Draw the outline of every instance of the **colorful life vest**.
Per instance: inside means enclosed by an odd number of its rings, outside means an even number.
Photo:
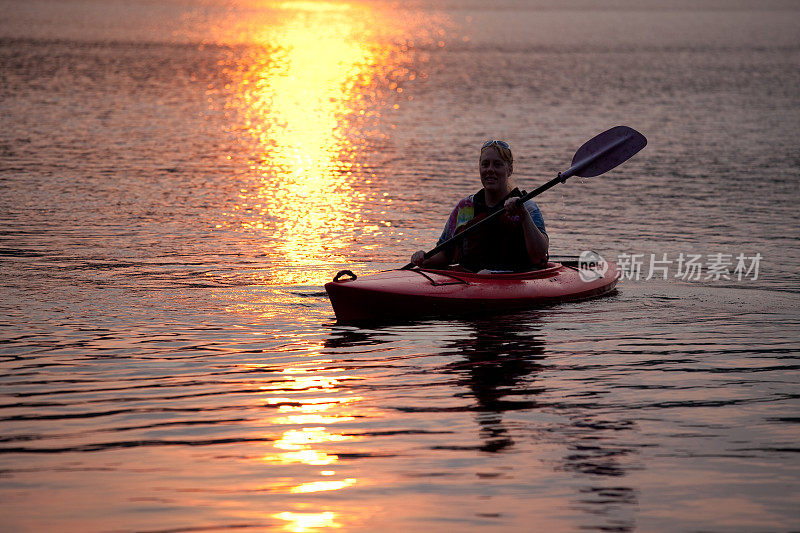
[[[466,268],[477,271],[482,269],[519,271],[528,270],[537,266],[531,263],[526,249],[522,221],[520,217],[504,213],[498,217],[467,235],[452,248],[446,251],[450,256],[451,262],[457,262]],[[502,207],[506,199],[524,195],[517,189],[512,190],[497,207],[491,208],[486,204],[484,189],[477,193],[464,198],[452,212],[439,241],[440,244],[460,232],[472,226]],[[542,233],[546,233],[542,216],[535,203],[530,200],[524,203],[535,224]]]

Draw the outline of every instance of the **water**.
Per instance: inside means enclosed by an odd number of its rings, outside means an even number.
[[[383,2],[131,2],[3,0],[0,27],[0,252],[3,283],[0,310],[0,518],[7,531],[187,531],[224,529],[514,531],[788,531],[800,529],[798,462],[798,203],[800,118],[798,8],[793,2],[609,2],[601,9],[588,2],[434,2],[400,6]],[[595,249],[611,259],[641,254],[640,276],[630,264],[616,296],[499,317],[430,320],[367,328],[338,326],[321,285],[342,267],[365,273],[404,264],[415,249],[430,248],[455,200],[477,189],[477,146],[489,137],[509,140],[516,155],[516,183],[530,190],[565,169],[579,144],[616,123],[631,125],[649,137],[649,147],[623,166],[598,179],[573,179],[538,198],[556,255]],[[733,272],[738,254],[750,259],[759,253],[758,272],[709,278],[708,266],[719,253]],[[700,280],[677,275],[680,255],[700,255]]]

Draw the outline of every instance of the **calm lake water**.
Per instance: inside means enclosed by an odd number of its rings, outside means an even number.
[[[240,529],[288,531],[787,531],[800,531],[799,365],[800,315],[800,149],[800,7],[795,1],[610,1],[439,0],[401,5],[387,1],[0,0],[0,522],[2,531],[166,532]],[[589,248],[626,265],[618,293],[610,297],[503,316],[429,320],[366,328],[337,325],[322,285],[343,267],[364,273],[401,266],[416,249],[432,247],[455,200],[478,189],[477,150],[485,139],[505,138],[515,151],[517,185],[530,190],[568,167],[574,151],[591,136],[621,123],[645,133],[650,145],[626,164],[600,178],[571,180],[537,198],[551,237],[551,254],[575,255]]]

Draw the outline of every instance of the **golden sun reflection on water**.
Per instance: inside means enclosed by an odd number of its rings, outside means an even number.
[[[278,412],[266,421],[273,426],[284,426],[281,436],[272,443],[272,452],[261,456],[260,461],[268,464],[300,467],[304,465],[315,468],[306,474],[313,477],[302,479],[296,474],[290,478],[285,478],[270,486],[270,490],[290,495],[303,495],[342,490],[356,485],[360,481],[355,477],[338,475],[333,469],[340,459],[338,455],[330,450],[328,446],[360,441],[362,437],[332,430],[330,425],[356,420],[355,406],[365,398],[345,393],[341,383],[355,378],[342,373],[346,370],[335,366],[323,367],[316,364],[308,366],[292,365],[275,374],[283,378],[266,385],[259,387],[267,397],[260,400]],[[322,515],[318,513],[294,513],[289,511],[273,516],[287,521],[285,529],[289,531],[303,531],[321,527],[335,527],[327,523],[337,514]],[[323,526],[317,525],[318,521],[329,525]]]
[[[338,490],[354,485],[356,483],[356,479],[350,478],[337,481],[321,481],[305,483],[299,485],[291,488],[290,492],[294,494],[318,492]]]
[[[335,521],[336,513],[328,511],[319,513],[306,513],[284,512],[273,515],[274,517],[288,522],[283,530],[295,533],[303,533],[324,528],[338,528],[343,527]]]
[[[326,426],[304,426],[286,429],[280,438],[273,443],[275,452],[261,457],[262,462],[279,465],[306,465],[315,467],[335,465],[339,460],[338,455],[318,448],[329,444],[360,440],[355,436],[330,431]],[[267,405],[277,405],[282,416],[274,417],[270,422],[275,425],[287,425],[294,426],[312,421],[331,424],[356,419],[346,413],[353,405],[364,399],[360,397],[322,397],[306,398],[272,397],[267,399]],[[284,530],[289,531],[308,531],[320,528],[342,527],[333,520],[338,514],[328,511],[321,513],[297,513],[288,511],[273,516],[287,521]],[[281,484],[272,488],[293,495],[298,495],[341,490],[358,484],[358,478],[348,477],[342,479],[331,479],[300,481],[296,478],[290,485]],[[287,369],[290,375],[294,374],[302,382],[287,384],[285,391],[308,391],[303,385],[309,383],[302,369]],[[332,392],[336,392],[336,379],[318,381],[327,384],[319,388],[327,388]],[[325,469],[315,474],[328,478],[336,475],[336,471]],[[328,410],[329,414],[319,414]]]
[[[298,450],[303,449],[307,446],[313,444],[331,442],[337,442],[352,439],[352,437],[343,435],[333,434],[326,431],[324,427],[307,427],[300,430],[290,430],[284,433],[283,437],[274,444],[276,448],[287,450]]]
[[[233,18],[217,32],[219,41],[250,43],[245,53],[237,47],[222,71],[227,80],[225,111],[231,122],[231,130],[248,153],[248,175],[254,177],[241,189],[237,203],[226,213],[240,228],[261,240],[280,265],[302,266],[346,261],[346,251],[359,236],[384,231],[391,222],[364,213],[364,203],[391,201],[367,190],[375,175],[367,167],[363,153],[367,137],[380,139],[386,135],[377,124],[386,111],[396,109],[400,100],[405,98],[403,83],[414,80],[417,74],[410,68],[418,55],[412,43],[429,43],[436,24],[430,16],[408,17],[386,4],[351,1],[287,1],[260,5],[263,17],[249,24]],[[273,269],[269,282],[283,284],[282,268]],[[259,3],[249,2],[247,14],[258,13]],[[293,283],[298,274],[287,272]],[[323,275],[309,270],[308,275]]]
[[[242,228],[257,231],[276,246],[281,257],[291,265],[318,264],[323,259],[337,258],[336,250],[345,244],[344,236],[352,228],[365,225],[357,207],[360,195],[350,182],[362,170],[353,153],[356,149],[347,122],[366,113],[359,105],[362,94],[371,90],[373,66],[385,61],[385,49],[376,45],[362,10],[348,3],[286,2],[288,17],[280,26],[270,28],[268,46],[231,74],[237,85],[238,110],[244,127],[252,138],[252,171],[261,177],[261,183],[240,195],[240,203],[233,210],[249,209],[257,215],[242,220]]]
[[[227,55],[220,63],[220,83],[209,88],[209,106],[223,114],[237,147],[226,155],[239,192],[218,227],[246,233],[248,242],[258,241],[269,261],[252,274],[257,284],[285,286],[327,282],[326,264],[347,262],[355,241],[366,235],[377,236],[391,225],[380,212],[392,202],[388,194],[379,188],[367,154],[389,138],[391,114],[411,98],[408,84],[427,75],[418,68],[427,53],[419,50],[440,46],[442,19],[428,10],[409,11],[385,1],[358,2],[226,0],[236,7],[218,20],[208,17],[208,44],[220,45]],[[353,379],[340,368],[304,368],[298,365],[280,372],[279,378],[259,384],[265,414],[264,423],[272,436],[279,435],[256,459],[279,472],[262,487],[291,499],[273,518],[286,522],[282,530],[300,532],[341,527],[358,520],[359,511],[320,504],[313,494],[353,489],[370,482],[353,473],[353,462],[339,456],[364,437],[335,425],[351,423],[364,416],[363,400],[342,384]],[[231,312],[269,314],[292,308],[294,293],[279,291],[262,311],[263,303],[230,305]]]

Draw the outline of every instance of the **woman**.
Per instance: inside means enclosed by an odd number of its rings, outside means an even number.
[[[532,199],[522,204],[517,199],[523,195],[518,189],[512,188],[509,179],[513,172],[513,157],[509,146],[505,141],[491,140],[483,145],[480,153],[479,166],[480,176],[483,187],[480,191],[461,200],[450,215],[439,240],[440,244],[499,209],[506,210],[503,214],[467,235],[456,244],[425,260],[423,250],[415,252],[410,261],[417,266],[438,267],[457,262],[469,270],[525,271],[547,263],[549,242],[541,213]]]

